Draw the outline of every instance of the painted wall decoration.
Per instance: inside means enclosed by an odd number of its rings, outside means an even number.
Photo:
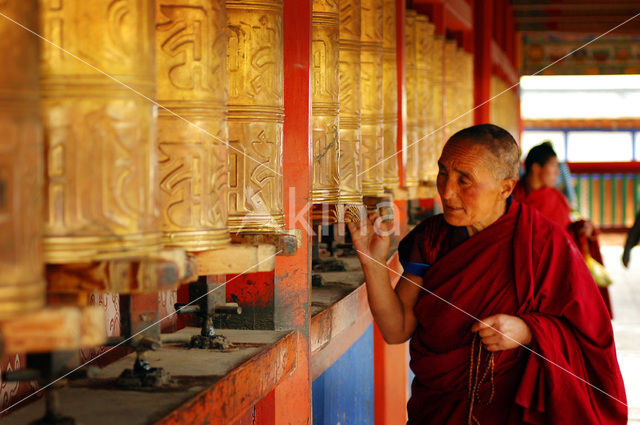
[[[590,75],[603,74],[635,74],[640,73],[640,36],[608,36],[594,42],[583,48],[579,48],[594,39],[597,35],[581,35],[547,32],[549,33],[527,33],[523,35],[523,51],[521,69],[522,75],[531,75],[575,50],[571,55],[556,64],[541,72],[541,75],[569,75],[586,74]]]

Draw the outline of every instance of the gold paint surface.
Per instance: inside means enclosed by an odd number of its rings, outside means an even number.
[[[406,183],[407,187],[417,187],[419,184],[419,166],[420,162],[419,151],[419,124],[418,101],[419,93],[417,89],[418,74],[417,65],[417,32],[416,25],[417,13],[413,10],[407,10],[405,18],[405,53],[406,85],[407,109],[406,114],[407,148],[405,154],[406,162],[405,160]]]
[[[384,0],[383,9],[383,80],[384,102],[383,131],[383,149],[384,161],[383,165],[384,183],[385,190],[392,190],[397,187],[399,183],[398,171],[397,138],[398,112],[398,87],[396,47],[396,4],[395,0]]]
[[[228,63],[227,64],[229,82],[228,103],[229,159],[229,214],[228,225],[231,232],[256,233],[277,233],[284,227],[282,175],[282,144],[284,111],[283,106],[283,75],[282,0],[227,0]]]
[[[456,57],[457,45],[455,41],[451,40],[446,40],[444,48],[444,73],[445,95],[445,121],[447,124],[445,128],[445,139],[448,139],[456,132],[458,121],[453,122],[454,118],[457,118],[457,101],[456,97],[459,89],[459,83],[456,62]]]
[[[339,173],[339,203],[361,205],[362,201],[362,176],[358,174],[363,170],[361,163],[361,90],[360,85],[361,63],[361,50],[360,46],[361,28],[361,5],[360,0],[339,0],[339,38],[339,114],[340,126],[339,130],[340,146]]]
[[[227,136],[226,92],[227,84],[226,51],[226,17],[224,0],[156,0],[156,22],[155,26],[157,95],[159,103],[184,119],[178,117],[160,108],[158,115],[159,192],[164,246],[196,251],[219,248],[228,244],[230,240],[227,227],[228,195],[227,171],[228,151],[226,144]]]
[[[384,146],[383,131],[384,102],[383,91],[383,0],[362,0],[361,7],[361,92],[362,107],[361,112],[361,125],[362,147],[361,153],[363,172],[362,176],[363,196],[384,196],[384,188],[383,151]]]
[[[51,263],[81,262],[144,255],[157,251],[160,247],[157,180],[156,132],[156,106],[144,97],[155,99],[153,27],[154,18],[151,0],[87,0],[79,2],[52,0],[44,0],[39,3],[40,28],[43,36],[90,64],[90,66],[46,42],[41,42],[40,74],[46,163],[45,191],[46,195],[45,260]],[[128,88],[99,72],[96,68],[112,76]]]
[[[434,182],[437,159],[435,159],[434,138],[432,132],[434,128],[433,109],[433,90],[430,77],[432,64],[433,37],[435,28],[424,15],[418,15],[416,22],[416,58],[418,102],[418,132],[420,140],[418,146],[420,162],[419,167],[419,180],[422,182]]]
[[[340,152],[339,131],[339,15],[338,0],[314,0],[312,6],[312,149],[313,158],[312,167],[312,203],[321,203],[334,204],[338,203],[339,185],[339,156]]]
[[[496,75],[492,75],[490,87],[491,98],[495,98],[490,102],[490,115],[492,123],[501,127],[508,131],[518,142],[519,136],[519,108],[518,104],[519,100],[517,88],[513,88]]]
[[[470,112],[466,117],[466,127],[473,126],[475,122],[474,117],[473,108],[474,110],[474,58],[473,53],[465,52],[465,89],[466,95],[465,110]]]
[[[444,108],[444,57],[444,37],[436,35],[433,42],[432,70],[433,104],[433,111],[435,134],[434,132],[435,141],[434,145],[436,150],[436,157],[439,158],[446,139],[445,128],[443,127],[445,123]]]
[[[38,87],[38,41],[35,37],[6,19],[1,19],[0,24],[0,57],[5,65],[0,72],[0,126],[2,133],[0,140],[0,318],[7,318],[43,307],[45,300],[46,288],[43,276],[42,229],[41,207],[42,203],[42,187],[44,171],[41,127],[39,118]],[[13,0],[0,3],[0,11],[30,28],[35,28],[37,24],[36,2]]]

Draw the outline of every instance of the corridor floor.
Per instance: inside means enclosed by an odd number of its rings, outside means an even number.
[[[607,270],[611,273],[614,283],[610,288],[610,294],[614,311],[613,327],[615,335],[619,362],[625,383],[629,412],[629,424],[640,425],[640,247],[633,248],[629,269],[623,267],[621,261],[623,237],[603,237],[602,253]]]

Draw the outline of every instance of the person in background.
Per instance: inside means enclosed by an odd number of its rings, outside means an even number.
[[[516,186],[513,193],[515,199],[540,211],[543,215],[557,224],[568,232],[581,252],[585,257],[590,256],[599,263],[603,263],[596,231],[592,223],[588,220],[571,221],[571,207],[566,197],[555,186],[560,171],[557,156],[550,141],[546,141],[530,149],[525,160],[525,173]],[[612,319],[613,315],[608,288],[599,286],[600,292]]]
[[[627,239],[626,239],[623,253],[622,258],[622,262],[625,268],[628,268],[629,263],[630,259],[630,254],[633,247],[637,245],[640,240],[640,213],[639,211],[635,218],[634,224],[627,234]]]

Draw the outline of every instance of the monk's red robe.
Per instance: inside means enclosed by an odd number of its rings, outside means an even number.
[[[522,347],[495,353],[494,400],[486,406],[475,405],[474,415],[482,425],[519,424],[625,424],[627,415],[624,387],[617,361],[611,325],[603,302],[580,254],[567,235],[535,210],[514,201],[507,213],[492,225],[470,238],[465,238],[465,229],[448,225],[441,214],[421,223],[400,242],[399,253],[404,262],[431,265],[423,276],[423,286],[434,294],[423,292],[413,309],[419,324],[410,342],[411,368],[415,375],[408,407],[409,425],[467,424],[469,403],[467,396],[470,363],[471,327],[475,321],[499,313],[518,316],[528,324],[534,337],[530,348],[554,363],[544,360]],[[589,382],[618,400],[611,398],[592,388],[565,370]],[[481,388],[482,399],[486,399],[491,388],[488,380]]]
[[[595,260],[603,264],[602,258],[598,241],[596,235],[595,228],[593,237],[588,240],[579,234],[584,222],[580,221],[572,223],[570,217],[570,207],[566,198],[561,192],[554,188],[546,187],[532,191],[528,191],[522,179],[517,184],[513,192],[513,198],[519,202],[530,206],[538,210],[546,217],[568,231],[583,254],[590,253]],[[607,308],[611,319],[613,315],[608,288],[602,286],[599,290]]]

